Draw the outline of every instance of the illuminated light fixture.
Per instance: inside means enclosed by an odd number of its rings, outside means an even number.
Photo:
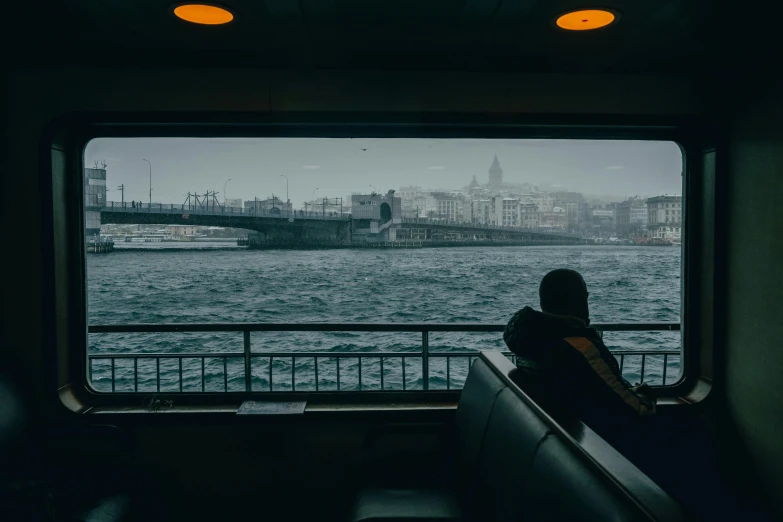
[[[557,17],[556,24],[559,28],[572,31],[579,31],[592,30],[602,28],[612,24],[618,19],[617,14],[611,11],[604,9],[589,9],[570,12]]]
[[[203,4],[183,4],[174,8],[173,13],[179,18],[188,22],[205,25],[220,25],[229,23],[234,19],[234,15],[226,9],[218,6]]]

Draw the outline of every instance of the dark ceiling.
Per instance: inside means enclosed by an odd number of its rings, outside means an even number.
[[[4,34],[23,62],[68,63],[102,66],[137,65],[162,66],[244,66],[274,68],[315,68],[494,71],[531,73],[548,72],[689,74],[724,68],[729,61],[744,61],[741,42],[757,41],[762,31],[743,26],[735,13],[716,0],[609,0],[598,3],[621,12],[620,22],[592,32],[566,32],[553,27],[553,18],[564,11],[591,6],[577,0],[227,0],[220,2],[236,13],[238,19],[226,26],[199,26],[182,22],[171,15],[172,3],[162,0],[25,0],[13,5],[19,11],[12,29],[17,35]]]

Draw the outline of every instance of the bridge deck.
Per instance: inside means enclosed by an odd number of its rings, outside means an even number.
[[[351,213],[330,211],[276,210],[259,210],[251,208],[210,206],[194,206],[170,204],[140,204],[135,207],[128,203],[109,202],[101,210],[103,223],[124,223],[201,225],[245,228],[257,230],[261,225],[267,226],[276,223],[280,226],[289,227],[302,227],[319,223],[334,222],[347,224],[352,220]],[[427,228],[444,232],[449,231],[471,234],[504,233],[516,237],[524,236],[533,239],[567,240],[574,241],[582,238],[578,235],[557,231],[546,231],[534,228],[471,223],[448,222],[443,220],[423,218],[416,219],[404,218],[395,228]]]

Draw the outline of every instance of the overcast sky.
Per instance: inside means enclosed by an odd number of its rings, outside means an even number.
[[[670,142],[558,140],[432,139],[323,139],[301,138],[204,139],[158,138],[103,138],[90,141],[85,151],[85,166],[92,167],[95,161],[107,163],[108,201],[120,201],[118,185],[125,184],[125,200],[149,200],[149,168],[143,157],[151,161],[153,202],[182,203],[189,192],[217,191],[222,202],[225,182],[227,197],[247,199],[286,196],[286,175],[289,180],[289,196],[295,208],[311,198],[317,187],[316,197],[344,197],[353,192],[385,191],[407,185],[436,189],[455,189],[467,185],[475,174],[479,183],[486,183],[493,158],[497,153],[505,182],[555,186],[557,190],[569,190],[591,195],[624,196],[634,194],[645,196],[681,193],[682,156],[678,146]]]

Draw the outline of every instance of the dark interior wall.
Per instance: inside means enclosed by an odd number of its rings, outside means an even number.
[[[43,131],[52,119],[72,111],[196,111],[208,116],[211,111],[290,112],[299,111],[446,112],[515,114],[604,114],[619,115],[694,114],[701,109],[688,81],[644,77],[536,76],[488,74],[293,72],[237,70],[119,70],[61,68],[14,71],[7,79],[6,113],[1,116],[5,140],[2,201],[4,220],[3,240],[2,337],[3,364],[12,369],[23,387],[31,411],[49,420],[68,413],[57,407],[56,376],[45,369],[55,356],[53,324],[45,317],[54,308],[49,277],[51,259],[40,239],[50,201],[46,198],[47,173],[41,173],[40,141]],[[362,472],[369,466],[380,476],[393,469],[427,477],[422,471],[444,468],[438,460],[443,439],[428,430],[373,446],[374,461],[358,451],[374,421],[359,422],[352,417],[343,422],[326,414],[299,425],[280,425],[268,430],[235,423],[232,418],[199,417],[167,427],[138,417],[96,418],[128,426],[138,443],[131,458],[143,468],[154,471],[165,484],[164,494],[200,520],[223,516],[232,508],[241,514],[242,502],[222,504],[218,500],[238,496],[257,505],[288,496],[296,488],[307,501],[281,504],[323,512],[320,502],[346,497],[351,481],[372,479]],[[377,422],[389,422],[389,415],[380,415]],[[449,416],[439,415],[438,422],[447,424]],[[212,511],[202,502],[215,501]],[[283,448],[270,454],[269,447]]]
[[[779,385],[783,372],[783,351],[778,332],[783,321],[783,273],[780,268],[783,257],[783,224],[780,199],[783,188],[783,99],[778,89],[777,94],[752,103],[751,107],[740,110],[732,127],[728,160],[728,260],[725,383],[726,405],[730,422],[745,450],[732,455],[738,459],[733,464],[743,480],[757,486],[779,515],[783,517],[783,443],[783,388]]]

